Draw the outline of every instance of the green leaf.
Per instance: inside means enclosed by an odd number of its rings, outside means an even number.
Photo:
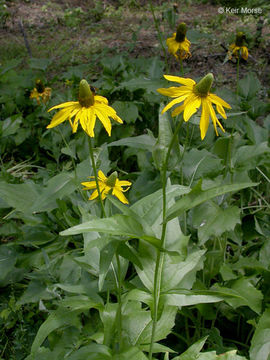
[[[207,340],[207,337],[205,337],[199,340],[188,348],[186,351],[179,356],[173,358],[173,360],[193,360],[197,359],[197,357],[204,345],[206,340]]]
[[[245,183],[226,185],[216,187],[205,190],[202,190],[202,183],[200,180],[197,185],[192,189],[190,193],[184,196],[173,205],[172,207],[168,209],[167,213],[166,222],[180,215],[184,212],[211,199],[229,192],[233,192],[238,191],[245,188],[258,185],[255,183]]]
[[[198,229],[198,236],[200,245],[204,244],[211,236],[220,236],[226,231],[234,230],[236,224],[241,224],[240,217],[240,209],[235,206],[230,207],[225,209],[220,208],[219,206],[212,202],[208,202],[202,204],[195,208],[192,216],[193,222],[193,226]]]
[[[80,323],[78,319],[78,314],[82,311],[72,310],[71,311],[64,308],[59,308],[58,310],[52,311],[48,318],[43,323],[40,327],[35,338],[31,348],[31,356],[35,355],[39,348],[50,333],[55,330],[61,327],[65,326],[69,326],[71,325],[79,327]]]
[[[55,297],[55,296],[56,295],[49,291],[46,285],[46,284],[41,281],[37,280],[32,280],[29,284],[26,290],[20,298],[17,303],[20,305],[29,303],[33,303],[38,302],[42,299],[43,300],[47,300],[51,299]]]
[[[123,352],[119,354],[115,354],[112,358],[112,360],[147,360],[147,358],[146,356],[141,350],[136,347],[129,347],[128,349]]]
[[[253,336],[251,341],[250,354],[250,360],[269,360],[270,358],[270,309],[268,308],[262,315],[255,329],[255,332]]]
[[[83,360],[87,359],[96,360],[108,360],[112,359],[111,352],[111,351],[107,346],[100,344],[93,344],[95,343],[88,345],[82,347],[78,350],[72,353],[67,359],[70,360]]]
[[[154,79],[154,80],[140,76],[137,77],[123,82],[122,82],[118,88],[117,89],[127,88],[129,90],[133,91],[137,89],[142,89],[146,90],[147,93],[153,93],[157,95],[156,89],[162,87],[166,87],[166,82],[163,80],[158,79]]]
[[[22,117],[19,113],[8,118],[3,121],[1,121],[0,125],[1,133],[1,137],[4,137],[16,134],[21,125],[22,121]]]
[[[260,81],[259,80],[255,74],[250,72],[244,78],[239,81],[239,95],[246,98],[246,99],[250,99],[254,98],[261,87]]]
[[[0,184],[0,196],[10,207],[14,207],[17,211],[27,212],[29,209],[39,196],[40,192],[40,187],[34,183],[30,182],[22,184],[9,184],[3,181]]]
[[[117,214],[109,218],[97,219],[83,223],[83,224],[72,227],[60,233],[60,235],[65,236],[74,235],[89,232],[95,231],[103,233],[107,233],[113,235],[126,236],[130,238],[138,238],[147,241],[155,246],[160,247],[160,240],[155,237],[153,233],[145,234],[143,227],[138,221],[129,216]]]
[[[3,245],[1,246],[0,247],[0,286],[4,286],[6,285],[6,281],[5,280],[8,274],[14,271],[16,262],[17,260],[17,254],[13,248]]]
[[[237,350],[232,350],[228,352],[225,352],[227,353],[217,355],[215,351],[200,353],[196,359],[197,360],[247,360],[247,358],[242,356],[237,355]]]
[[[168,305],[177,306],[179,307],[193,305],[206,303],[210,303],[219,302],[223,300],[223,299],[224,298],[213,295],[207,295],[201,294],[203,295],[196,294],[196,292],[190,291],[189,295],[186,290],[182,295],[180,289],[177,293],[175,292],[162,294],[162,302],[163,300],[165,306]]]
[[[252,169],[259,165],[260,163],[263,159],[262,155],[264,154],[268,154],[270,153],[270,149],[266,141],[257,145],[250,145],[242,146],[238,148],[232,159],[235,168],[240,169],[247,170]]]
[[[237,280],[230,281],[230,288],[221,286],[218,284],[214,285],[213,290],[217,290],[222,293],[223,292],[225,296],[228,295],[233,297],[227,298],[226,301],[229,304],[234,308],[242,306],[247,306],[251,308],[255,312],[260,315],[261,310],[263,295],[260,291],[256,289],[254,285],[247,279],[243,277]]]
[[[146,150],[152,152],[153,147],[155,144],[156,140],[153,135],[150,132],[147,136],[147,134],[141,135],[134,137],[123,138],[119,140],[112,142],[108,144],[108,147],[115,146],[126,146],[137,149]]]
[[[131,101],[115,101],[111,106],[114,108],[117,113],[119,117],[125,121],[125,123],[135,123],[139,116],[138,107]]]

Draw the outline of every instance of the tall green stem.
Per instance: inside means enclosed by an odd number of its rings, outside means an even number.
[[[99,199],[102,211],[102,216],[106,217],[106,214],[102,198],[99,186],[98,178],[95,161],[93,152],[92,141],[90,137],[88,137],[89,149],[92,166],[94,172],[94,176],[97,188]]]
[[[161,253],[159,249],[157,249],[157,255],[155,268],[153,293],[154,297],[153,302],[153,318],[151,340],[149,350],[149,360],[152,360],[153,348],[158,318],[158,312],[160,295],[161,281],[162,270],[164,258],[164,252]],[[165,239],[167,223],[165,220],[166,218],[166,196],[167,174],[167,170],[168,162],[173,145],[178,136],[178,133],[183,123],[183,116],[177,126],[170,143],[168,149],[166,157],[161,172],[162,185],[163,207],[162,217],[163,219],[161,237],[161,248],[165,246]]]
[[[122,339],[121,341],[122,335],[121,337],[122,331],[122,304],[121,295],[122,291],[121,272],[121,267],[119,255],[116,252],[117,271],[117,275],[114,269],[113,263],[111,263],[115,277],[116,281],[117,293],[118,303],[118,307],[116,317],[117,328],[118,340],[118,351],[120,352],[121,351]],[[103,216],[106,217],[106,213],[101,195],[100,189],[99,187],[98,178],[95,161],[93,151],[92,142],[90,137],[88,137],[89,145],[89,149],[91,161],[94,173],[95,181],[96,182],[99,199],[101,205],[102,213]]]
[[[117,269],[118,281],[118,301],[117,320],[117,326],[118,338],[119,352],[121,351],[122,345],[122,301],[121,297],[122,289],[121,270],[121,265],[119,256],[116,252]]]

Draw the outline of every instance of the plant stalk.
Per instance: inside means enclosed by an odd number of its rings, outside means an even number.
[[[152,360],[154,340],[155,338],[156,329],[158,318],[158,312],[160,295],[161,281],[162,270],[164,258],[164,252],[161,253],[159,249],[157,249],[157,255],[155,268],[154,279],[154,284],[153,293],[154,297],[153,306],[153,318],[151,340],[149,350],[149,360]],[[163,248],[165,244],[165,239],[167,223],[165,220],[166,218],[166,196],[167,174],[167,170],[168,162],[172,148],[176,139],[177,139],[178,133],[183,123],[183,116],[177,126],[170,143],[168,149],[166,157],[161,172],[162,185],[163,207],[162,217],[163,219],[162,225],[161,244],[161,248]]]

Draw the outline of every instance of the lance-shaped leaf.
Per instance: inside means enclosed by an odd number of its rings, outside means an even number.
[[[224,185],[204,190],[201,189],[202,181],[200,180],[196,186],[192,189],[190,193],[184,196],[179,200],[170,208],[169,208],[167,213],[166,222],[180,215],[184,212],[192,208],[218,196],[231,192],[238,191],[245,188],[258,185],[255,183],[244,183]]]
[[[60,233],[60,235],[65,236],[73,235],[95,231],[112,235],[125,236],[131,238],[136,238],[144,240],[159,248],[160,248],[160,240],[155,237],[150,227],[145,228],[143,225],[133,218],[129,216],[125,215],[118,214],[109,218],[99,219],[95,219],[81,224],[70,228]]]

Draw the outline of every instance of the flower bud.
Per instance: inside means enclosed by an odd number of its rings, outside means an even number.
[[[87,81],[83,79],[83,80],[80,81],[79,90],[79,103],[84,107],[89,107],[93,105],[94,103],[94,96]]]
[[[187,31],[187,27],[185,23],[183,22],[178,25],[175,39],[178,42],[183,42],[185,39],[186,33]]]
[[[109,187],[113,188],[115,185],[116,181],[118,177],[118,175],[117,171],[115,171],[107,178],[106,183]]]
[[[213,74],[211,73],[209,73],[199,81],[194,87],[194,92],[200,96],[207,96],[211,88],[214,78]]]
[[[43,83],[40,79],[37,79],[36,82],[36,88],[38,92],[38,93],[42,94],[45,90],[45,87]]]

